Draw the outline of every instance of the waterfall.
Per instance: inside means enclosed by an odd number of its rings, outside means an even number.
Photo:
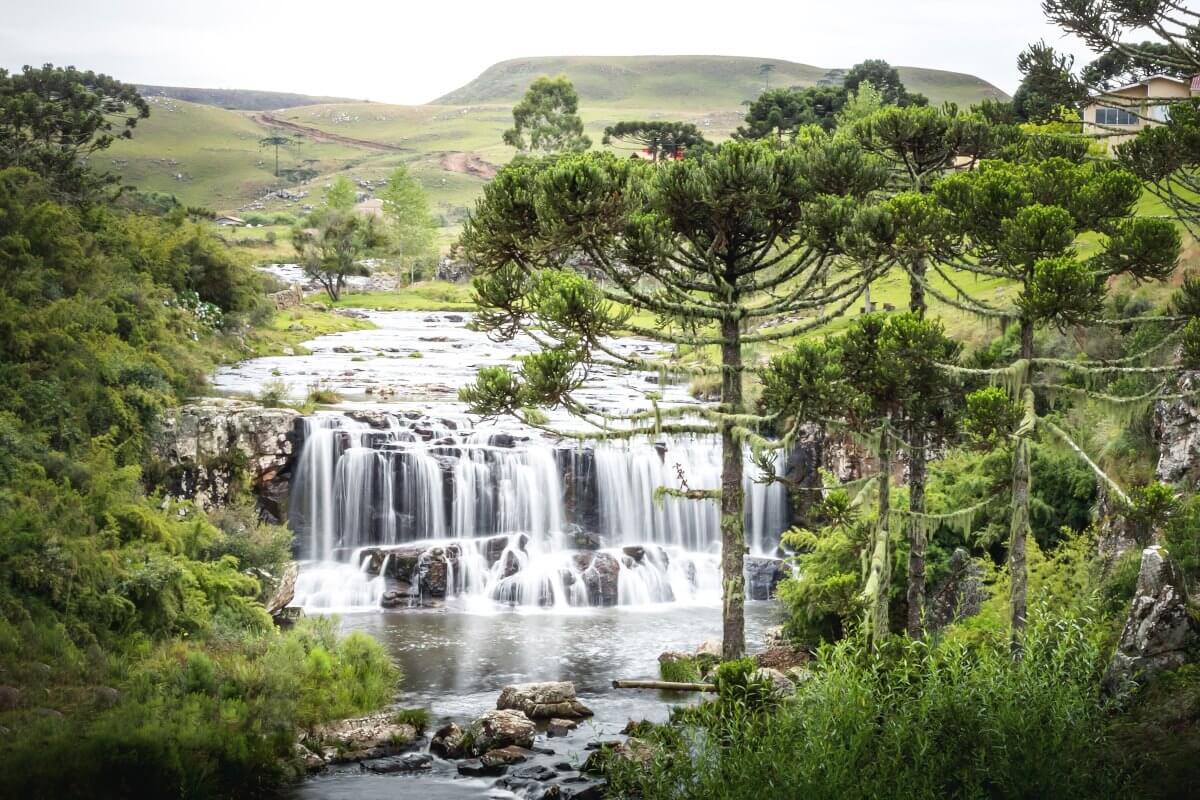
[[[376,415],[373,427],[338,414],[307,417],[291,498],[291,519],[307,563],[297,587],[297,601],[314,608],[349,608],[424,604],[458,596],[487,604],[568,607],[603,605],[646,606],[658,603],[711,603],[720,599],[718,503],[655,496],[657,487],[710,488],[720,486],[720,443],[713,437],[683,437],[657,442],[600,442],[588,448],[552,441],[528,430],[472,429],[467,419],[438,419],[411,413]],[[756,468],[746,461],[746,541],[752,553],[772,554],[787,522],[787,501],[783,486],[755,483]]]

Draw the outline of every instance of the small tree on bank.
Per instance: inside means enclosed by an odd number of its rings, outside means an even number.
[[[821,141],[782,150],[769,143],[728,142],[702,158],[655,165],[597,154],[510,165],[490,183],[464,227],[460,248],[477,270],[478,326],[501,338],[524,332],[542,347],[516,370],[486,367],[461,395],[476,414],[512,414],[532,425],[546,424],[536,407],[561,408],[591,424],[591,430],[571,436],[597,439],[666,434],[712,434],[720,437],[722,456],[721,486],[661,487],[663,496],[718,502],[722,542],[723,656],[734,659],[744,653],[744,457],[746,445],[772,446],[760,433],[772,419],[748,413],[743,401],[743,379],[755,366],[744,362],[746,346],[787,338],[820,326],[854,304],[873,265],[850,264],[835,280],[826,281],[842,250],[842,233],[853,226],[866,196],[881,185],[884,171],[850,142]],[[624,415],[607,413],[588,405],[576,395],[595,368],[721,376],[721,402],[716,408],[697,406],[664,407],[648,396],[649,410]],[[640,357],[616,349],[609,338],[621,330],[670,346],[719,349],[719,366]],[[595,283],[570,268],[578,262],[603,279]],[[633,319],[632,311],[655,315],[653,326]],[[788,316],[799,320],[762,328]]]
[[[383,203],[383,210],[388,229],[390,247],[399,259],[401,269],[408,267],[410,274],[410,285],[415,282],[416,266],[420,260],[433,257],[436,252],[436,241],[437,229],[429,209],[429,202],[422,186],[408,171],[406,167],[400,165],[390,174],[386,187],[377,194]]]
[[[523,154],[538,155],[557,153],[581,152],[590,148],[591,140],[583,131],[583,123],[578,114],[578,96],[570,80],[564,74],[554,78],[540,76],[532,82],[523,98],[513,109],[514,126],[503,133],[503,141]]]

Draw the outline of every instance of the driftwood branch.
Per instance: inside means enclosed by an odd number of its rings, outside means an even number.
[[[654,680],[612,680],[612,687],[622,689],[652,689],[674,691],[717,692],[717,687],[713,684],[678,682]]]

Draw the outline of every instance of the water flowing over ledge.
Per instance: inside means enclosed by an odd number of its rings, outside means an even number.
[[[473,427],[467,416],[408,413],[320,414],[304,419],[304,439],[296,469],[289,516],[307,560],[297,586],[297,600],[309,609],[338,610],[415,606],[452,600],[468,610],[487,611],[502,606],[566,609],[616,605],[638,607],[664,603],[717,604],[720,600],[718,507],[715,502],[654,497],[656,487],[674,485],[680,470],[694,486],[719,486],[720,453],[717,441],[709,437],[674,438],[656,442],[602,442],[583,447],[516,428]],[[748,463],[746,527],[749,552],[764,557],[774,552],[788,518],[784,487],[753,482],[754,468]]]

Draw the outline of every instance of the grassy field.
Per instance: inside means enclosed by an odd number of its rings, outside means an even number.
[[[296,354],[300,355],[309,352],[299,344],[322,335],[351,331],[372,329],[374,325],[368,321],[307,307],[301,307],[275,312],[265,325],[258,328],[244,342],[248,357]]]
[[[383,311],[406,310],[431,311],[472,311],[476,309],[470,284],[457,284],[441,281],[426,281],[398,289],[394,292],[364,292],[343,294],[333,306],[343,308],[357,308]]]

